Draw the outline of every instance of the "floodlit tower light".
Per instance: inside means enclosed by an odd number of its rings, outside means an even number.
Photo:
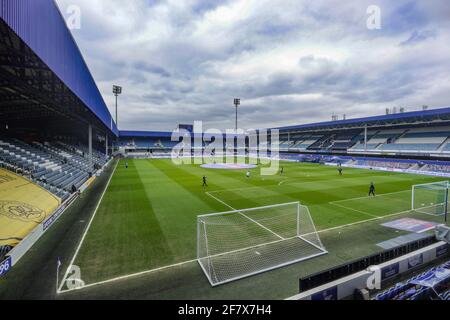
[[[235,99],[234,100],[234,104],[236,109],[235,122],[235,131],[237,134],[238,128],[238,108],[240,105],[241,101],[242,100],[237,98]]]
[[[122,95],[122,88],[121,86],[113,85],[113,94],[115,95],[115,99],[116,117],[116,125],[118,129],[118,102],[118,97],[121,93]]]

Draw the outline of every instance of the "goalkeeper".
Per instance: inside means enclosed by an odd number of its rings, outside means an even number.
[[[207,181],[207,177],[205,176],[204,175],[202,179],[203,183],[202,187],[208,187]]]
[[[371,182],[369,190],[369,196],[375,196],[373,197],[377,196],[375,194],[375,186],[373,182]]]

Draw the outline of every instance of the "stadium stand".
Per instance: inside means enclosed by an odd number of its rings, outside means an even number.
[[[376,131],[369,131],[368,133],[367,150],[376,150],[380,146],[386,143],[390,143],[397,137],[405,130],[378,130]],[[364,136],[360,139],[360,143],[351,148],[353,150],[365,150],[366,146],[364,142]]]
[[[337,134],[333,137],[333,141],[330,147],[331,150],[346,150],[350,148],[355,145],[357,141],[364,137],[360,135],[361,131],[362,130],[355,130],[357,131],[353,131],[345,132]]]
[[[306,135],[302,137],[291,146],[290,150],[297,150],[299,151],[308,149],[312,147],[318,143],[323,137],[322,135]]]
[[[450,158],[450,107],[431,111],[423,111],[378,117],[365,118],[288,127],[277,128],[280,132],[280,140],[276,141],[260,142],[258,146],[262,149],[278,147],[281,152],[315,154],[373,156],[395,155],[397,159],[412,159],[419,155],[426,157],[433,157],[436,161]],[[120,131],[120,146],[129,152],[167,154],[177,143],[170,140],[171,132]],[[415,166],[424,171],[430,171],[434,168],[440,168],[439,172],[446,171],[447,167],[424,166],[419,164]],[[390,168],[405,168],[407,165],[399,165],[395,159],[386,165]],[[431,118],[430,122],[425,122],[421,125],[416,123],[418,118]],[[224,141],[224,149],[229,150],[234,148],[230,145],[226,145]],[[434,119],[439,120],[436,124],[432,123]],[[202,145],[203,150],[209,142]],[[250,146],[246,149],[256,151]],[[196,149],[192,141],[192,150]],[[373,166],[380,163],[367,164]]]
[[[171,149],[176,146],[179,142],[171,140],[171,132],[166,132],[124,131],[120,131],[120,138],[118,146],[122,153],[134,153],[151,152],[166,153],[170,152]]]
[[[293,142],[289,141],[281,141],[279,145],[280,150],[286,151],[290,149],[293,144]]]
[[[287,152],[303,152],[325,154],[355,154],[378,155],[396,155],[400,158],[409,155],[414,157],[420,155],[443,159],[450,157],[450,108],[442,108],[440,109],[411,112],[355,119],[317,123],[277,128],[280,132],[281,141],[280,150]]]
[[[446,127],[440,128],[425,128],[413,129],[409,130],[402,135],[394,141],[388,142],[381,146],[381,150],[404,150],[417,152],[424,151],[437,151],[444,143],[448,138],[450,134],[450,128]]]
[[[92,164],[86,157],[86,149],[82,146],[71,146],[67,144],[59,142],[51,143],[44,143],[34,142],[30,145],[16,139],[7,140],[3,138],[0,142],[0,160],[3,166],[16,172],[21,172],[28,175],[32,181],[45,188],[59,197],[64,201],[68,198],[71,193],[79,189],[93,174],[96,170],[106,164],[108,158],[104,155],[97,151],[93,152],[93,159]]]
[[[450,261],[439,266],[430,269],[406,281],[399,283],[375,296],[374,300],[450,300]]]
[[[87,66],[55,2],[51,1],[3,1],[0,11],[0,49],[1,53],[0,76],[0,178],[0,200],[1,204],[0,225],[0,259],[7,254],[13,254],[19,243],[36,229],[44,230],[42,226],[47,221],[46,229],[58,218],[67,205],[76,199],[80,190],[84,190],[94,178],[90,177],[101,173],[113,150],[111,142],[117,138],[119,132]],[[30,248],[33,243],[25,241]],[[51,216],[51,222],[46,220]]]

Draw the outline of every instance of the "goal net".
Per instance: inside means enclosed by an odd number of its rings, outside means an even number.
[[[448,195],[449,181],[443,181],[439,182],[425,184],[415,185],[412,188],[412,210],[423,213],[431,215],[444,215],[448,207]]]
[[[295,202],[255,208],[198,216],[197,221],[197,255],[199,264],[205,273],[212,286],[218,285],[312,258],[327,253],[319,237],[307,207],[301,206],[299,202]]]

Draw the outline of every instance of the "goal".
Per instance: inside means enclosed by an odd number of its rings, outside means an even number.
[[[313,222],[308,208],[296,202],[261,207],[197,216],[197,259],[212,286],[215,286],[305,260],[322,255],[327,253],[320,239]]]
[[[450,185],[449,181],[444,181],[440,182],[431,183],[415,185],[412,188],[412,210],[423,213],[431,215],[443,215],[447,213],[448,207],[448,190]]]

